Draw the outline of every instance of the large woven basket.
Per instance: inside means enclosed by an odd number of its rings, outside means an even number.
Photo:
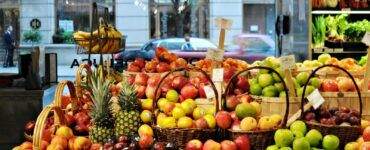
[[[263,150],[267,148],[268,146],[273,144],[274,140],[274,134],[277,129],[277,128],[276,128],[269,130],[249,131],[234,131],[230,129],[228,129],[226,133],[226,137],[228,137],[228,139],[236,139],[238,136],[243,135],[248,135],[250,139],[251,144],[251,148],[255,150]],[[285,91],[286,95],[288,95],[288,89],[284,80],[278,73],[278,72],[271,68],[267,67],[259,66],[254,66],[256,67],[251,67],[239,72],[232,77],[227,86],[223,95],[223,107],[221,108],[225,108],[225,103],[226,97],[232,87],[232,84],[235,79],[241,74],[249,71],[255,69],[265,69],[277,74],[281,80],[283,84]],[[289,100],[289,96],[285,96],[285,106],[284,117],[279,127],[278,128],[282,128],[286,127],[289,111],[289,104],[290,106]]]
[[[41,150],[42,137],[44,130],[46,121],[48,117],[52,114],[54,117],[54,123],[53,125],[55,130],[60,126],[63,125],[65,125],[65,122],[62,110],[58,107],[57,106],[49,105],[44,108],[37,118],[33,135],[33,150]],[[53,134],[55,131],[52,131]]]
[[[318,130],[324,135],[332,134],[337,136],[340,140],[341,149],[342,148],[343,148],[345,144],[356,140],[361,134],[361,127],[359,126],[350,126],[328,125],[324,125],[319,123],[315,123],[308,121],[306,121],[306,123],[310,129],[316,129]],[[360,90],[353,76],[347,71],[345,69],[338,66],[336,65],[329,64],[318,67],[314,70],[313,71],[310,75],[303,89],[303,93],[307,92],[306,91],[307,86],[311,78],[315,76],[316,72],[323,68],[327,67],[331,67],[336,68],[346,73],[354,83],[355,87],[357,91],[358,101],[358,105],[360,116],[362,113],[362,99],[361,95]],[[335,97],[328,99],[328,97],[325,97],[326,102],[323,104],[326,105],[333,106],[331,101],[338,97]],[[303,112],[304,108],[305,98],[302,94],[301,104],[301,108],[302,112]],[[305,113],[302,113],[301,114],[302,119],[304,114]],[[336,101],[339,103],[341,102]],[[347,100],[350,101],[352,100]]]
[[[181,128],[161,128],[155,124],[156,120],[156,119],[155,115],[153,118],[152,125],[156,139],[160,142],[172,143],[175,147],[180,148],[181,148],[185,147],[186,143],[191,140],[193,139],[197,139],[203,141],[207,140],[208,139],[215,139],[216,137],[217,129],[207,129],[189,128],[185,129]],[[200,69],[196,68],[188,68],[184,69],[185,68],[182,69],[174,70],[167,73],[163,76],[158,85],[155,91],[156,95],[153,104],[154,111],[157,106],[156,107],[156,102],[160,97],[159,90],[162,85],[164,81],[169,75],[174,74],[179,72],[186,73],[195,72],[199,72],[205,76],[213,89],[215,96],[215,100],[214,104],[217,112],[219,107],[218,106],[218,94],[215,86],[211,79],[205,72]]]

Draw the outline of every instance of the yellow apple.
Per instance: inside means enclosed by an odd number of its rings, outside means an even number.
[[[369,126],[370,126],[370,121],[366,120],[361,119],[363,120],[361,120],[361,125],[362,129],[364,129]]]
[[[161,119],[158,124],[161,128],[175,128],[177,126],[176,122],[176,118],[172,117],[166,117],[162,119]]]
[[[169,101],[165,98],[160,98],[157,103],[157,108],[158,106],[159,110],[164,111],[164,105]]]
[[[274,126],[279,126],[282,120],[282,116],[278,114],[274,114],[270,116],[271,121],[273,122]]]
[[[191,128],[193,125],[193,120],[191,118],[184,116],[186,117],[183,117],[179,118],[178,122],[177,123],[177,127],[182,128]]]
[[[176,118],[177,119],[181,118],[182,117],[186,116],[186,114],[182,107],[176,106],[172,111],[172,116]]]
[[[196,107],[193,112],[193,118],[196,120],[202,117],[206,114],[205,110],[201,107]]]
[[[152,121],[152,117],[151,119],[152,115],[151,111],[147,110],[143,110],[140,115],[141,120],[145,123],[148,123]]]
[[[80,137],[76,137],[73,143],[73,145],[74,149],[79,150],[86,150],[90,149],[90,147],[92,144],[92,142],[90,141],[91,140],[85,137],[79,136]]]
[[[187,115],[190,115],[193,111],[194,108],[193,107],[191,103],[192,102],[187,102],[185,101],[181,103],[181,106]]]
[[[212,129],[215,128],[216,124],[216,121],[214,116],[209,114],[208,114],[202,117],[206,120],[206,121],[208,125],[208,127]]]
[[[260,104],[257,102],[254,101],[249,103],[256,109],[257,115],[258,116],[260,116],[262,112],[262,108]]]
[[[138,130],[138,133],[141,138],[143,135],[153,136],[153,132],[152,128],[148,125],[146,124],[144,124],[140,126]]]
[[[213,106],[209,106],[211,107],[207,107],[206,110],[206,114],[213,115],[215,115],[216,111],[215,107]]]
[[[191,105],[193,109],[196,108],[197,105],[196,104],[194,100],[192,99],[187,99],[183,102],[186,102],[190,104]]]
[[[258,126],[261,130],[266,130],[271,129],[275,126],[274,122],[269,118],[271,117],[265,116],[263,117],[262,117],[259,119]]]
[[[141,105],[143,110],[152,110],[153,108],[153,99],[148,98],[143,100],[142,101]]]
[[[241,130],[245,131],[249,131],[255,129],[257,126],[257,122],[255,118],[251,117],[247,117],[245,118],[241,121],[240,126]]]
[[[67,139],[67,140],[73,137],[74,136],[73,133],[72,129],[68,128],[70,127],[64,126],[62,126],[58,128],[55,134],[57,136],[63,137]]]

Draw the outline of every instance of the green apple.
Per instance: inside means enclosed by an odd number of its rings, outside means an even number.
[[[339,138],[337,136],[333,135],[327,135],[325,136],[324,136],[323,140],[322,145],[325,150],[337,150],[339,146],[340,142]]]
[[[293,132],[295,139],[298,139],[304,137],[304,134],[303,133],[299,131],[294,131],[296,132]]]
[[[257,95],[258,96],[262,94],[262,87],[258,84],[251,84],[250,89],[250,93],[253,95]]]
[[[258,84],[262,87],[266,87],[273,84],[274,82],[273,78],[271,74],[260,74],[258,77]]]
[[[330,54],[324,53],[320,55],[319,54],[318,61],[323,64],[325,64],[328,60],[332,59],[331,58]]]
[[[309,75],[309,73],[307,72],[300,72],[296,77],[296,79],[300,86],[302,86],[307,82]]]
[[[280,60],[278,58],[271,56],[269,57],[267,57],[263,62],[265,63],[263,64],[274,69],[278,68],[279,66],[280,68]]]
[[[293,141],[293,149],[296,150],[308,150],[312,149],[310,148],[310,144],[304,137],[300,137],[302,138],[299,138]]]
[[[278,150],[292,150],[292,148],[290,147],[283,147]]]
[[[264,88],[263,87],[262,94],[263,96],[268,97],[276,97],[278,93],[278,91],[276,87],[272,85],[268,86]]]
[[[249,80],[249,84],[252,85],[254,84],[258,84],[258,80],[255,78],[253,78]]]
[[[276,88],[278,92],[284,91],[284,88],[283,83],[279,82],[280,83],[275,83],[274,85]]]
[[[306,124],[302,121],[298,120],[299,121],[295,121],[290,125],[290,129],[293,133],[297,132],[301,132],[304,136],[306,134],[307,130]]]
[[[271,145],[267,147],[266,150],[279,150],[279,147],[276,145]]]
[[[236,116],[240,119],[242,119],[246,117],[256,117],[257,113],[257,112],[256,108],[252,105],[248,103],[240,103],[242,104],[238,104],[235,109]]]
[[[292,143],[294,139],[294,135],[293,134],[290,130],[286,129],[280,129],[276,131],[274,135],[274,139],[277,146],[278,145],[280,147],[291,146]]]
[[[278,75],[279,74],[273,73],[272,74],[273,78],[275,82],[281,82],[281,80]],[[283,79],[285,75],[284,73],[285,72],[280,69],[282,68],[277,68],[276,70]]]
[[[344,148],[344,150],[358,150],[359,148],[359,144],[356,142],[349,142],[351,143],[347,143]]]
[[[313,77],[312,79],[311,77],[310,84],[311,85],[315,88],[320,88],[321,82],[317,77]]]
[[[321,142],[323,137],[321,133],[317,130],[316,129],[312,129],[308,132],[307,133],[305,137],[308,141],[312,147],[316,147],[319,146],[320,142]]]
[[[304,96],[307,96],[312,93],[315,89],[313,86],[309,85],[308,87],[307,85],[306,91]],[[303,87],[299,87],[301,88],[298,88],[297,92],[297,96],[299,97],[302,96],[303,92]]]

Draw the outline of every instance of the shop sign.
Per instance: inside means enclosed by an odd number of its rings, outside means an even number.
[[[40,20],[35,18],[36,19],[32,19],[30,22],[30,27],[33,29],[39,29],[41,26],[41,21]]]

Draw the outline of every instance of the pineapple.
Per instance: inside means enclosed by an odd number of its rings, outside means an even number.
[[[92,90],[92,99],[94,104],[93,104],[91,112],[92,123],[92,127],[90,129],[89,133],[89,137],[92,141],[94,143],[105,143],[109,140],[114,138],[114,120],[113,116],[111,112],[111,105],[110,98],[111,96],[109,90],[110,81],[107,80],[103,81],[101,77],[101,74],[98,71],[94,72],[91,78],[91,84],[90,86]]]
[[[115,115],[115,134],[116,138],[120,137],[121,136],[125,136],[130,137],[135,135],[136,134],[141,123],[140,114],[141,111],[137,96],[137,93],[133,85],[132,86],[125,81],[121,83],[122,87],[118,102],[120,109]]]

